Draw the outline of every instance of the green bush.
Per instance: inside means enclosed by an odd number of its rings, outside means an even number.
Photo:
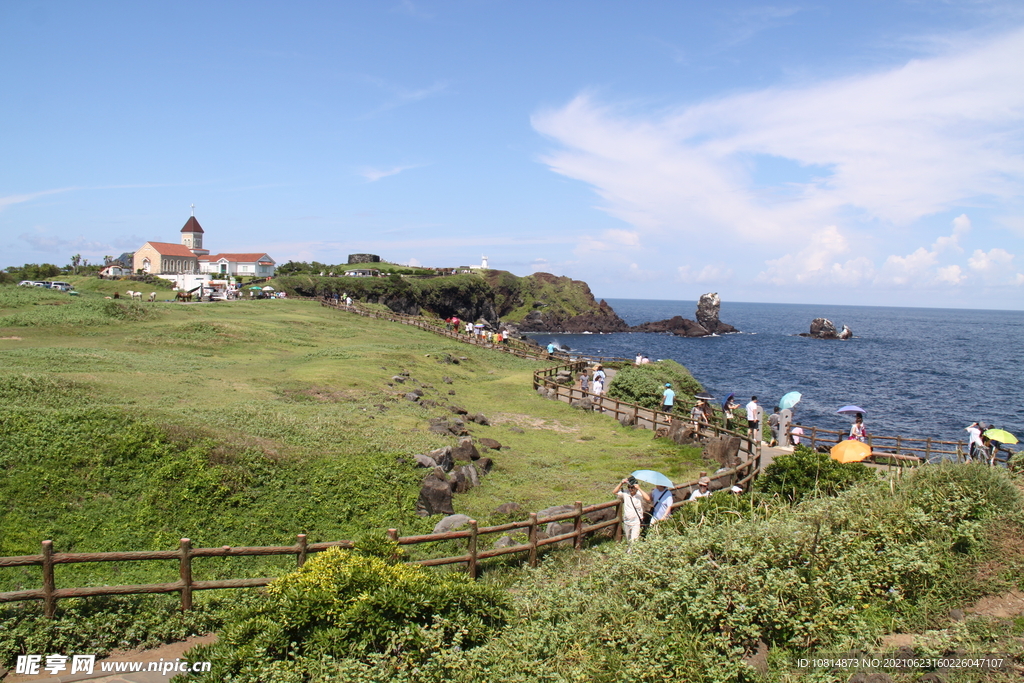
[[[324,658],[366,660],[378,652],[413,662],[428,658],[437,639],[467,648],[481,645],[508,620],[510,600],[503,591],[471,580],[461,573],[438,574],[416,565],[397,564],[373,555],[333,548],[311,559],[303,568],[270,584],[264,603],[244,613],[224,630],[218,643],[190,654],[193,659],[213,661],[213,669],[199,680],[208,681],[250,681],[283,680],[270,672],[284,669],[300,680],[306,680],[299,660]]]
[[[671,383],[678,402],[685,402],[687,395],[692,396],[702,391],[702,387],[686,368],[673,360],[663,360],[655,363],[640,365],[628,365],[619,370],[609,385],[607,393],[610,397],[637,404],[647,408],[656,409],[660,407],[665,383]]]
[[[819,495],[833,496],[856,483],[873,479],[874,475],[871,469],[859,463],[840,463],[826,454],[818,453],[805,446],[801,445],[796,447],[792,454],[776,456],[773,461],[756,481],[756,490],[763,493],[776,494],[792,502],[798,501],[806,496]]]

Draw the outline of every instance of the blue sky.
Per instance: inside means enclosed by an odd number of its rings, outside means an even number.
[[[211,251],[267,251],[275,258],[341,263],[350,252],[372,252],[394,262],[446,267],[480,262],[519,274],[544,271],[586,280],[599,297],[690,299],[715,290],[726,300],[1023,309],[1024,303],[1024,7],[1019,2],[891,1],[790,3],[446,1],[385,0],[376,2],[238,3],[0,3],[0,267],[38,261],[65,264],[75,252],[93,260],[135,249],[148,240],[177,242],[193,202]]]

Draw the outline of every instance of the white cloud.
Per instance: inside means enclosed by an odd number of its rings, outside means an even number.
[[[40,191],[16,195],[9,195],[5,197],[0,197],[0,212],[11,206],[20,203],[26,202],[42,196],[66,192],[81,189],[77,187],[62,188]]]
[[[970,218],[966,214],[962,214],[953,220],[953,234],[947,237],[943,236],[938,237],[933,245],[933,249],[937,252],[941,252],[948,249],[963,252],[963,248],[959,245],[959,238],[970,232],[972,226]]]
[[[601,198],[601,208],[635,227],[642,235],[653,233],[704,246],[738,238],[751,243],[810,239],[822,226],[860,220],[885,231],[964,203],[1005,204],[1024,194],[1024,158],[1021,133],[1024,116],[1024,89],[1011,84],[1024,82],[1024,31],[1018,30],[973,48],[942,56],[912,61],[896,69],[798,87],[772,88],[705,101],[654,114],[599,104],[591,94],[581,94],[563,107],[539,112],[532,117],[533,127],[559,145],[542,159],[555,172],[590,184]],[[806,172],[798,182],[780,181],[768,189],[754,181],[759,159],[779,158]]]
[[[685,265],[677,267],[677,280],[684,283],[717,283],[731,278],[733,274],[733,270],[722,265],[718,264],[708,264],[697,270],[689,265]]]
[[[799,251],[773,260],[766,261],[767,269],[759,274],[759,280],[781,285],[824,283],[846,285],[858,285],[871,279],[876,272],[870,260],[865,257],[859,257],[840,263],[836,259],[850,251],[849,242],[834,225],[825,228],[812,235],[805,247]]]
[[[988,273],[1008,268],[1014,258],[1014,255],[1001,248],[994,248],[986,252],[979,249],[975,250],[973,256],[968,259],[968,264],[970,268],[980,273]]]
[[[383,178],[396,175],[404,171],[420,167],[423,164],[413,164],[411,165],[403,165],[386,168],[381,168],[365,167],[359,170],[358,174],[365,178],[370,182],[374,182]]]
[[[581,238],[576,250],[578,254],[597,251],[617,251],[624,248],[634,248],[640,246],[640,234],[635,230],[609,229],[604,231],[597,237],[586,235]]]

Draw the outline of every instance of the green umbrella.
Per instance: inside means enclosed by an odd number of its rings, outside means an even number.
[[[252,285],[254,286],[249,286],[248,289],[255,290],[262,290],[262,288],[261,287],[257,285]]]
[[[984,436],[988,437],[991,440],[1006,444],[1014,444],[1018,443],[1018,439],[1012,434],[1004,430],[998,429],[990,429],[984,432]]]

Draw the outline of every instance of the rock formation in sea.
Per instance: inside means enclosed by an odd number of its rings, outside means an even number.
[[[735,333],[737,329],[719,320],[719,313],[721,301],[717,293],[706,293],[700,297],[696,312],[697,321],[686,319],[679,316],[660,321],[646,323],[632,327],[629,331],[636,332],[671,333],[679,336],[690,337],[701,337],[716,334]]]
[[[826,318],[815,318],[811,323],[809,333],[801,333],[800,336],[819,339],[849,339],[853,337],[853,333],[848,326],[844,325],[842,331],[837,331],[835,324],[830,320]]]

